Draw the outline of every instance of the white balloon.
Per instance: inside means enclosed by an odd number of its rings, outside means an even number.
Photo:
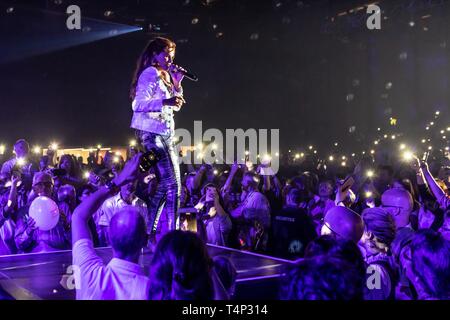
[[[58,223],[60,214],[57,204],[51,199],[45,196],[38,196],[31,204],[29,210],[29,216],[35,220],[36,225],[39,229],[43,231],[47,231],[53,229]]]

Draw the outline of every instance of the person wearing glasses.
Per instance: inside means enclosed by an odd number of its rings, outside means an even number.
[[[391,215],[394,220],[397,230],[404,228],[408,228],[413,230],[410,221],[410,216],[413,210],[414,206],[413,199],[410,193],[403,189],[397,188],[387,190],[382,194],[381,203],[381,207],[387,211]]]

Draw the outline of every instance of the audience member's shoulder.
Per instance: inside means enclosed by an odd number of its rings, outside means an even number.
[[[105,207],[111,206],[121,199],[120,197],[120,193],[116,194],[118,195],[114,195],[108,198],[104,201],[102,206]]]
[[[264,194],[259,191],[256,191],[251,194],[255,199],[267,199],[267,198]]]
[[[15,158],[12,158],[8,159],[2,162],[2,166],[4,166],[10,164],[13,160]]]
[[[86,238],[81,238],[83,239],[79,239],[74,245],[73,243],[73,250],[80,248],[80,247],[85,248],[85,247],[93,250],[94,249],[94,245],[92,239]]]

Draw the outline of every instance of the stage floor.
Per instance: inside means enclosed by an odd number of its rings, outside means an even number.
[[[41,299],[60,300],[68,300],[75,299],[75,290],[70,288],[72,281],[70,268],[72,261],[72,252],[70,250],[57,252],[19,255],[4,256],[0,257],[0,283],[4,290],[17,300],[37,300]],[[235,299],[278,299],[278,283],[286,267],[293,262],[290,261],[246,252],[223,247],[208,245],[208,250],[211,256],[223,255],[229,257],[235,265],[238,273],[237,280]],[[112,257],[111,248],[98,248],[96,251],[106,264]],[[149,251],[142,255],[141,263],[147,272],[152,255]]]

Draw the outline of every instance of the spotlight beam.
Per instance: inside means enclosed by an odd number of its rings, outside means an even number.
[[[45,10],[39,10],[15,7],[14,13],[4,16],[0,25],[0,37],[3,39],[0,45],[0,64],[8,63],[77,46],[101,40],[115,37],[129,33],[142,30],[141,27],[133,26],[91,18],[83,16],[83,11],[81,11],[81,30],[69,30],[66,25],[68,15],[57,12]]]

